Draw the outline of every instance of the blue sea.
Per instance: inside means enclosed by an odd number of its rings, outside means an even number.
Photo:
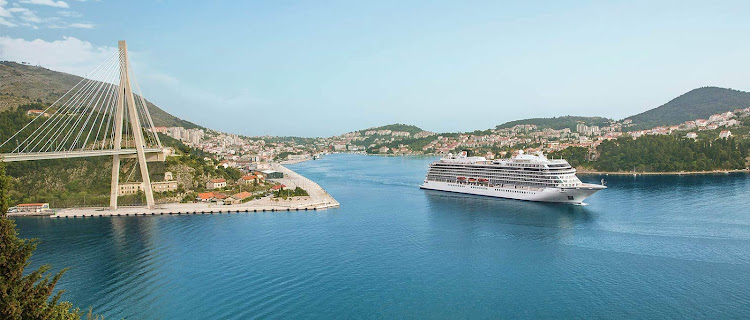
[[[695,176],[604,176],[609,188],[590,197],[584,206],[537,203],[419,190],[431,157],[386,157],[340,154],[289,166],[317,182],[341,203],[341,208],[324,211],[68,219],[16,218],[22,236],[41,239],[31,267],[47,263],[55,270],[70,267],[57,288],[66,290],[62,298],[111,319],[384,318],[559,318],[667,318],[750,319],[750,176],[742,173]],[[581,176],[583,181],[598,182],[602,176]]]

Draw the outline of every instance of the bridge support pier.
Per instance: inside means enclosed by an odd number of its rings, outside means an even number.
[[[121,149],[122,134],[125,105],[127,105],[130,123],[133,132],[135,145],[137,152],[137,159],[143,183],[143,190],[146,196],[147,204],[149,209],[153,209],[155,205],[147,164],[144,147],[145,143],[143,137],[142,128],[138,117],[134,98],[130,82],[129,65],[126,42],[122,40],[118,42],[118,46],[120,53],[120,84],[115,119],[115,150]],[[120,156],[116,154],[113,157],[113,164],[112,179],[110,199],[110,207],[113,211],[117,209],[117,199],[119,192]]]

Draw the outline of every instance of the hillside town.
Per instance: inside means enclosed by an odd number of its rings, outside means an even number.
[[[274,161],[302,161],[312,159],[326,153],[346,152],[391,155],[444,154],[462,149],[493,150],[498,152],[487,151],[487,158],[506,157],[510,150],[521,148],[536,151],[552,152],[574,147],[594,149],[603,141],[629,136],[636,139],[644,135],[669,135],[678,133],[687,138],[698,139],[698,132],[718,130],[718,138],[727,138],[738,134],[731,129],[741,125],[741,119],[750,116],[750,107],[712,115],[706,119],[690,120],[678,125],[656,127],[646,130],[628,130],[634,125],[631,120],[617,121],[612,120],[603,126],[593,125],[580,121],[574,127],[561,129],[543,128],[533,124],[521,124],[508,128],[486,130],[481,133],[438,133],[422,130],[413,126],[407,131],[374,128],[351,132],[328,138],[303,138],[249,137],[201,129],[187,129],[180,127],[156,127],[157,131],[211,155],[225,168],[236,168],[246,173],[256,170],[268,170]]]

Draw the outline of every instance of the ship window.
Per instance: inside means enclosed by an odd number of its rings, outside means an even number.
[[[574,200],[574,197],[572,196],[567,196],[568,200]]]

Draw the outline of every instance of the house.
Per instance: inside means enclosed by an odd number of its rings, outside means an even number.
[[[693,139],[697,139],[698,136],[697,133],[693,132],[688,132],[690,133],[687,133],[685,137],[688,138]]]
[[[731,131],[727,130],[720,131],[719,138],[725,139],[731,137],[732,135]]]
[[[225,179],[212,179],[207,182],[206,187],[206,188],[210,190],[223,188],[227,186],[227,183]]]
[[[205,193],[199,193],[197,197],[196,196],[196,201],[205,202],[216,202],[222,204],[227,197],[225,194],[212,192],[207,192]]]
[[[212,198],[214,198],[214,193],[212,192],[208,192],[206,193],[199,193],[196,198],[196,201],[204,202],[208,202],[211,201]]]
[[[276,191],[283,190],[286,186],[282,184],[278,184],[273,186],[272,185],[271,190]]]
[[[27,115],[32,116],[40,116],[47,117],[51,116],[49,114],[44,112],[43,110],[31,109],[26,112]]]
[[[256,175],[246,175],[242,177],[238,180],[238,184],[245,185],[251,185],[255,183],[256,182],[261,182],[262,179],[263,181],[263,177],[260,177]]]
[[[29,203],[25,204],[20,204],[16,206],[17,211],[20,212],[41,212],[49,209],[49,203]]]
[[[227,168],[231,166],[231,165],[230,161],[227,160],[223,160],[219,162],[219,166],[221,166],[226,169]]]
[[[230,205],[234,204],[238,204],[242,203],[245,199],[252,197],[252,193],[248,192],[241,192],[226,198],[225,204],[230,204]]]

